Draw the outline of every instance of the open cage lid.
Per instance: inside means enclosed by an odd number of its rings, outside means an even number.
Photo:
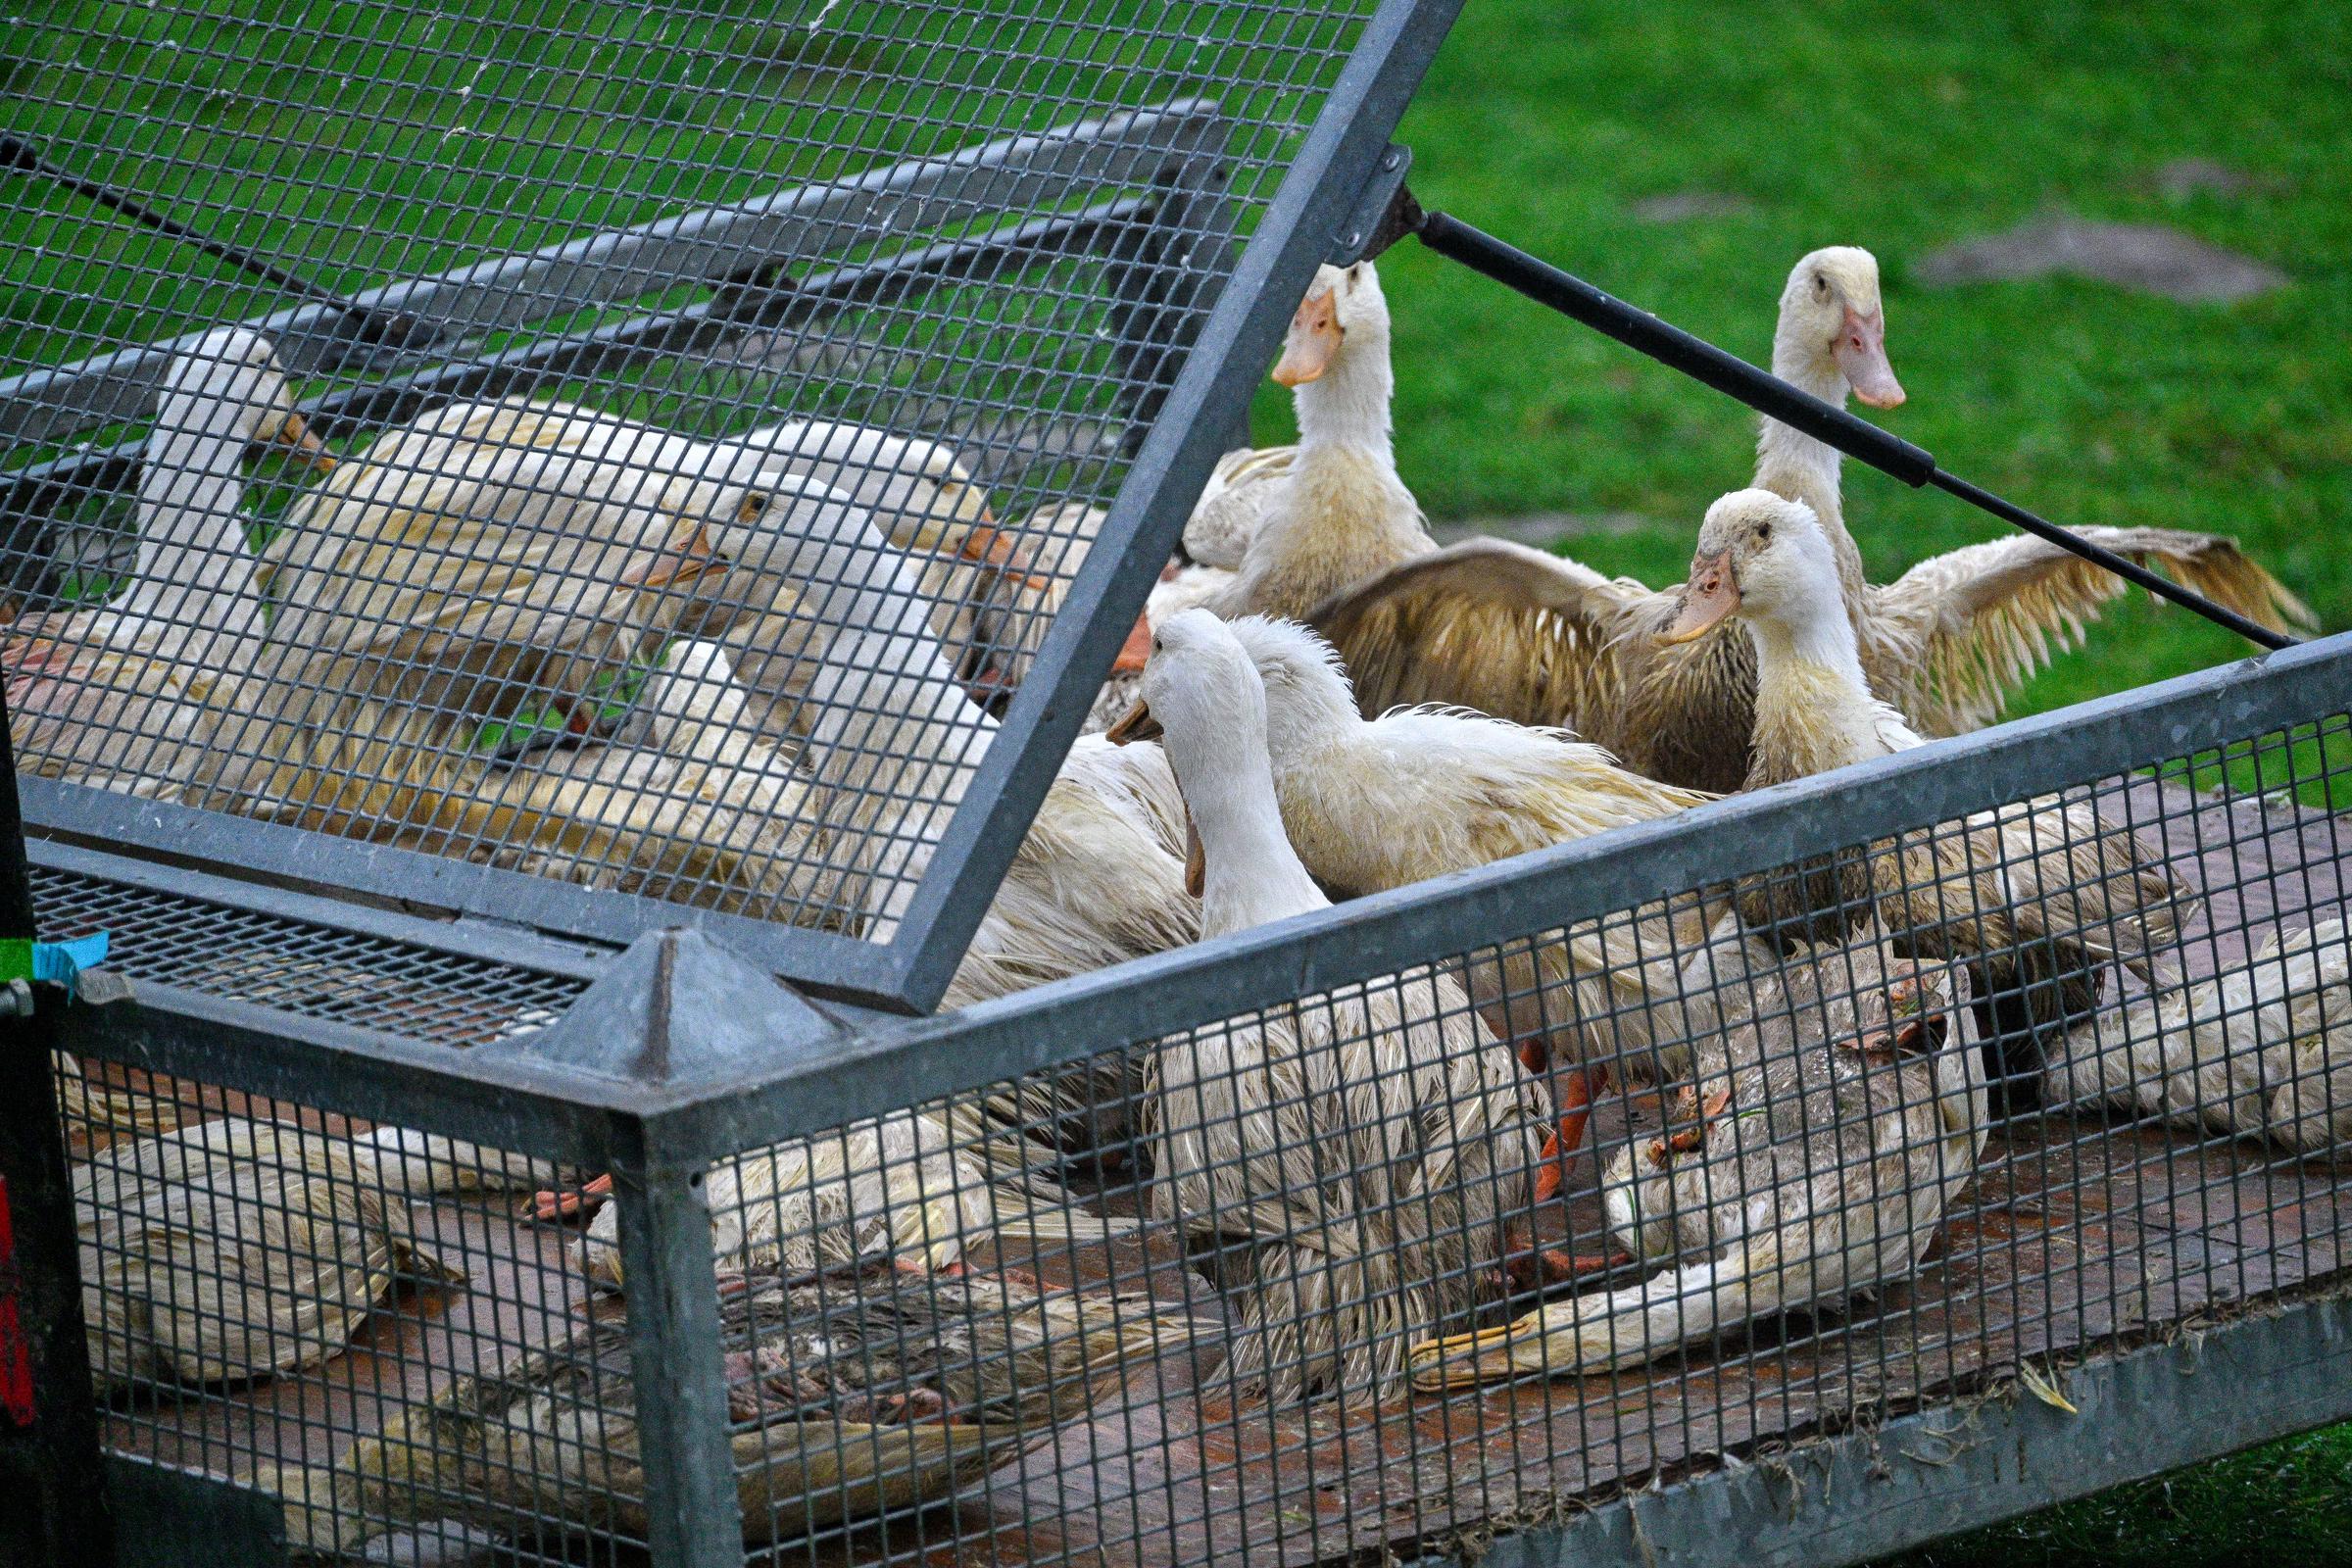
[[[806,0],[752,22],[693,3],[340,7],[299,16],[251,0],[66,7],[19,43],[0,354],[8,590],[22,624],[9,697],[33,830],[603,942],[691,923],[812,992],[916,1010],[938,1000],[1317,263],[1359,246],[1401,167],[1387,143],[1455,4],[907,4]],[[250,457],[308,428],[339,461],[318,481]],[[1018,681],[998,718],[972,698]]]

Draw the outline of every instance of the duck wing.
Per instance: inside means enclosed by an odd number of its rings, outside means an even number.
[[[1329,599],[1309,613],[1309,623],[1338,648],[1353,680],[1362,710],[1374,715],[1396,706],[1431,704],[1466,708],[1520,723],[1572,728],[1586,739],[1616,749],[1614,731],[1630,683],[1624,645],[1654,619],[1671,612],[1672,600],[1630,578],[1608,578],[1582,564],[1502,540],[1475,538],[1399,564]]]
[[[1184,552],[1198,564],[1237,570],[1276,487],[1275,482],[1289,475],[1297,451],[1295,445],[1259,449],[1244,448],[1228,453],[1217,463],[1183,531]]]
[[[2009,692],[2061,652],[2081,645],[2087,623],[2129,587],[2122,579],[2045,540],[2020,535],[1951,551],[1919,564],[1892,584],[1869,588],[1858,625],[1864,664],[1873,689],[1930,735],[1956,734],[1982,727],[1999,718]],[[2309,628],[2313,622],[2309,608],[2226,536],[2171,529],[2091,527],[2082,536],[2274,629]]]

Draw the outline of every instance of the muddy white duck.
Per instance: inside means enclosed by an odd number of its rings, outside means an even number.
[[[20,766],[53,777],[125,786],[146,794],[170,794],[186,769],[191,740],[217,716],[211,701],[252,670],[266,628],[246,535],[242,460],[255,445],[277,444],[311,466],[332,468],[333,461],[294,409],[283,369],[267,338],[240,327],[211,331],[175,357],[165,377],[137,486],[137,551],[127,589],[112,604],[27,618],[8,640],[4,656],[12,732]]]
[[[1375,265],[1364,261],[1347,269],[1322,266],[1291,323],[1272,378],[1293,390],[1299,435],[1297,446],[1231,452],[1219,463],[1186,525],[1186,562],[1171,562],[1147,603],[1137,637],[1187,610],[1207,607],[1229,622],[1250,612],[1294,617],[1343,587],[1435,549],[1418,506],[1396,469],[1391,429],[1391,319]],[[1089,733],[1114,724],[1136,698],[1141,642],[1133,642],[1088,714]]]
[[[115,1143],[74,1168],[74,1193],[80,1247],[83,1303],[94,1372],[100,1382],[236,1383],[310,1367],[336,1353],[401,1275],[460,1279],[416,1241],[401,1199],[376,1178],[372,1150],[357,1142],[279,1122],[222,1116],[162,1135]]]
[[[466,854],[607,886],[662,894],[683,890],[716,906],[771,917],[816,904],[835,909],[840,873],[803,851],[818,808],[784,809],[817,786],[804,784],[754,735],[730,744],[707,720],[684,724],[683,758],[662,750],[708,682],[649,676],[654,746],[597,742],[576,752],[539,754],[512,764],[474,745],[476,717],[460,705],[442,705],[456,679],[386,657],[387,691],[356,692],[318,686],[304,677],[315,665],[297,654],[256,676],[250,721],[220,727],[190,790],[198,804],[428,852]],[[863,514],[823,496],[795,498],[820,536],[859,537]],[[768,492],[714,492],[732,523],[768,504]],[[649,528],[665,539],[683,530],[699,537],[713,519],[690,514],[655,518]]]
[[[1853,947],[1821,949],[1741,988],[1738,1020],[1693,1042],[1696,1069],[1660,1137],[1622,1152],[1602,1177],[1605,1221],[1617,1242],[1646,1266],[1670,1265],[1632,1286],[1588,1292],[1498,1328],[1437,1339],[1411,1351],[1413,1386],[1431,1392],[1524,1374],[1568,1375],[1638,1365],[1782,1310],[1827,1304],[1913,1273],[1954,1198],[1973,1174],[1988,1129],[1984,1073],[1960,976],[1950,968],[1912,965],[1869,934]]]
[[[740,723],[745,702],[717,649],[672,648],[666,666],[679,688],[712,699],[691,722],[696,745],[735,752],[690,775],[691,791],[733,831],[796,830],[803,774],[810,791],[845,791],[852,805],[821,811],[822,834],[861,830],[886,846],[841,873],[861,881],[862,932],[887,932],[919,882],[954,803],[995,740],[996,724],[965,699],[907,581],[914,567],[845,506],[822,514],[838,525],[832,538],[803,538],[710,521],[701,546],[732,560],[786,547],[797,553],[787,569],[834,586],[805,603],[831,625],[819,670],[806,679],[805,747],[789,771]],[[1183,944],[1197,932],[1197,913],[1183,891],[1181,808],[1165,759],[1152,749],[1122,751],[1100,739],[1082,739],[1060,769],[948,987],[946,1003],[956,1006]],[[942,1114],[965,1147],[950,1158],[941,1140],[912,1137],[927,1152],[896,1161],[918,1191],[986,1198],[985,1183],[954,1162],[975,1156],[994,1162],[994,1174],[1052,1203],[1060,1196],[1032,1168],[1045,1157],[1026,1136],[989,1137],[967,1102]],[[1122,1057],[1095,1057],[1067,1074],[1024,1079],[1019,1097],[987,1106],[1003,1122],[1044,1138],[1098,1119],[1131,1098],[1136,1087]],[[770,1192],[822,1185],[816,1163],[770,1150],[713,1177],[714,1211],[722,1182],[746,1189],[744,1211],[774,1217]],[[764,858],[789,875],[841,858],[802,828],[797,852]],[[841,1156],[852,1176],[894,1162],[886,1141]],[[752,524],[767,502],[751,492],[732,514]],[[890,1188],[896,1215],[921,1212],[904,1185]],[[641,798],[628,773],[613,786],[621,808]],[[1001,1229],[1015,1206],[1000,1195],[995,1204]],[[886,768],[888,789],[859,788]],[[681,731],[656,739],[676,751]]]
[[[1273,379],[1293,389],[1299,439],[1286,471],[1270,482],[1263,513],[1231,581],[1208,605],[1227,620],[1251,612],[1296,617],[1354,583],[1435,550],[1419,507],[1396,471],[1392,437],[1391,319],[1375,265],[1362,261],[1347,269],[1323,266],[1294,317]]]
[[[825,668],[805,683],[814,726],[801,765],[832,790],[851,791],[887,768],[888,792],[858,793],[863,810],[897,812],[890,826],[897,858],[867,873],[894,876],[909,890],[965,786],[996,741],[997,724],[969,701],[929,625],[924,601],[911,589],[911,563],[867,533],[852,548],[833,546],[812,562],[799,543],[789,572],[830,586],[809,604],[843,631],[826,644]],[[1101,740],[1082,739],[1060,769],[968,955],[949,997],[957,1004],[1000,994],[992,985],[1022,974],[1054,978],[1189,942],[1198,924],[1180,893],[1183,843],[1166,760],[1149,752],[1125,753]],[[717,529],[709,541],[719,556],[764,569],[778,536],[768,529],[741,539]],[[735,671],[751,690],[777,697],[798,674],[737,654]]]
[[[2186,1126],[2251,1138],[2315,1154],[2338,1152],[2352,1135],[2352,946],[2343,919],[2333,918],[2264,941],[2251,956],[2203,980],[2162,988],[2124,1006],[2103,1008],[2046,1051],[2039,1097],[2046,1107],[2104,1104]]]
[[[872,1264],[897,1265],[914,1273],[947,1268],[958,1261],[967,1244],[1007,1234],[1024,1204],[999,1205],[985,1161],[954,1139],[942,1119],[926,1111],[901,1111],[832,1132],[745,1153],[714,1165],[706,1180],[714,1256],[724,1268],[746,1272],[778,1268],[791,1275]],[[587,1275],[613,1288],[626,1288],[615,1206],[600,1210],[576,1250]],[[538,1202],[542,1217],[566,1206],[545,1192]],[[584,1191],[591,1197],[610,1190],[601,1180]]]
[[[1228,1363],[1238,1395],[1286,1401],[1322,1394],[1375,1399],[1396,1386],[1406,1343],[1496,1297],[1506,1208],[1534,1174],[1547,1115],[1543,1094],[1480,1023],[1452,979],[1426,968],[1348,987],[1225,1026],[1163,1039],[1151,1049],[1149,1124],[1153,1162],[1152,1211],[1220,1246],[1220,1283],[1240,1298],[1242,1325]],[[1198,835],[1202,936],[1214,937],[1329,906],[1285,836],[1268,760],[1264,691],[1248,654],[1214,615],[1194,611],[1159,628],[1144,684]]]
[[[737,1495],[747,1544],[939,1500],[1032,1432],[1083,1416],[1134,1368],[1214,1338],[1219,1329],[1145,1297],[1033,1290],[1010,1278],[883,1275],[800,1286],[771,1274],[734,1281],[719,1305]],[[305,1558],[361,1559],[373,1537],[446,1518],[525,1545],[568,1532],[647,1533],[648,1508],[638,1401],[652,1390],[632,1375],[628,1322],[610,1316],[497,1369],[461,1379],[427,1404],[402,1406],[379,1434],[357,1443],[324,1465],[263,1467],[250,1482],[285,1503],[288,1543]]]
[[[1240,567],[1270,502],[1295,462],[1298,449],[1294,444],[1262,448],[1242,448],[1226,453],[1218,462],[1189,516],[1182,536],[1183,552],[1188,564],[1231,572]]]
[[[421,583],[438,592],[484,590],[547,605],[542,630],[576,636],[591,626],[609,596],[595,563],[550,548],[546,535],[593,534],[614,511],[625,517],[645,499],[686,485],[745,482],[762,473],[828,489],[866,511],[887,541],[913,556],[938,634],[958,651],[992,633],[982,607],[1024,590],[1033,598],[1056,586],[1056,578],[1028,571],[1023,547],[995,525],[984,490],[949,449],[938,443],[839,421],[791,420],[722,441],[707,441],[576,405],[512,400],[440,409],[378,437],[363,463],[312,510],[289,518],[288,536],[272,547],[272,561],[290,572],[348,571]],[[794,615],[794,581],[738,570],[722,605],[706,603],[678,622],[679,630],[726,638],[738,659],[800,655],[808,634],[805,617]],[[551,470],[575,494],[572,508],[527,531],[469,529],[466,518],[494,518],[518,505],[516,490],[549,489]],[[782,722],[764,704],[757,715],[764,726]],[[432,547],[422,564],[409,554],[416,541]],[[443,520],[420,532],[418,518]]]
[[[1837,939],[1874,910],[1901,952],[1981,961],[1980,999],[2013,996],[2034,1025],[2061,1021],[2096,998],[2099,962],[2115,956],[2141,966],[2176,939],[2187,895],[2129,834],[2104,825],[2085,805],[2036,799],[1894,843],[1808,863],[1798,875],[1743,879],[1739,900],[1740,918],[1778,941]],[[1860,662],[1851,622],[1842,612],[1834,549],[1809,507],[1759,489],[1723,496],[1708,511],[1680,610],[1659,636],[1688,642],[1736,617],[1754,646],[1758,677],[1752,758],[1744,785],[1756,789],[1924,745],[1900,714],[1873,695]]]
[[[1746,640],[1726,630],[1674,647],[1650,635],[1674,617],[1679,595],[1503,540],[1475,539],[1417,557],[1316,605],[1308,618],[1340,648],[1369,712],[1399,703],[1453,703],[1523,722],[1564,725],[1608,748],[1636,769],[1685,786],[1731,792],[1745,778],[1753,710],[1754,661]],[[1886,586],[1869,584],[1842,516],[1838,450],[1770,417],[1762,420],[1752,485],[1811,507],[1833,549],[1839,594],[1872,687],[1925,734],[1962,733],[1998,718],[2007,695],[2054,655],[2082,641],[2083,625],[2127,585],[2058,548],[2022,536],[1935,557]],[[1887,358],[1877,262],[1867,251],[1840,245],[1810,253],[1793,268],[1781,298],[1772,364],[1774,374],[1838,407],[1851,395],[1882,409],[1905,401]],[[2086,528],[2085,535],[2275,627],[2309,617],[2301,603],[2224,536],[2150,528]]]
[[[1347,898],[1380,892],[1679,811],[1714,798],[1620,769],[1606,754],[1563,731],[1531,728],[1458,710],[1401,709],[1365,720],[1330,644],[1297,623],[1249,615],[1226,628],[1248,655],[1263,686],[1272,775],[1286,834],[1298,858],[1321,886]],[[1562,1161],[1579,1148],[1592,1097],[1608,1082],[1603,1061],[1653,1045],[1652,991],[1672,997],[1681,954],[1705,937],[1707,914],[1693,904],[1678,921],[1653,908],[1634,922],[1576,928],[1502,962],[1471,967],[1471,995],[1534,1071],[1546,1070],[1556,1043],[1573,1069],[1557,1083],[1559,1126],[1535,1192],[1540,1202],[1557,1191]],[[1159,729],[1150,704],[1140,704],[1109,732],[1115,740],[1145,739]],[[1172,628],[1211,613],[1197,610],[1166,624]],[[1578,988],[1578,1003],[1566,1003],[1562,987]]]

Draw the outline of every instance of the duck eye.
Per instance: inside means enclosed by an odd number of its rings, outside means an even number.
[[[1769,542],[1772,536],[1772,523],[1766,522],[1758,525],[1756,536],[1759,542]]]
[[[1156,653],[1164,651],[1162,640],[1156,636],[1152,640],[1152,648],[1154,653]]]

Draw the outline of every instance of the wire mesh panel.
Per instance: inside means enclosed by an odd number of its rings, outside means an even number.
[[[869,1115],[722,1158],[708,1171],[737,1495],[759,1560],[1326,1561],[1465,1542],[1737,1456],[1773,1454],[1910,1409],[2063,1394],[2067,1364],[2243,1313],[2278,1295],[2334,1288],[2349,1215],[2338,1157],[2352,1120],[2343,810],[2352,753],[2337,648],[2242,741],[2153,756],[2174,719],[2117,705],[2092,776],[2052,746],[1931,776],[1934,753],[1845,808],[1834,777],[1771,813],[1709,808],[1639,847],[1407,895],[921,1027],[902,1048],[933,1083],[974,1063],[1029,1058],[1053,1066],[894,1112],[879,1107],[877,1068],[807,1071],[769,1102],[783,1125],[858,1083]],[[583,1238],[583,1266],[624,1292],[609,1220]],[[808,1422],[838,1424],[837,1469],[808,1463]],[[1777,866],[1757,863],[1791,826],[1803,853]],[[2249,711],[2217,686],[2212,712]]]
[[[110,1449],[261,1488],[284,1501],[289,1543],[302,1557],[334,1556],[343,1541],[402,1536],[407,1556],[485,1543],[489,1526],[525,1560],[612,1560],[645,1511],[626,1413],[631,1376],[610,1353],[612,1310],[592,1308],[556,1237],[521,1218],[533,1187],[568,1180],[560,1166],[228,1091],[195,1089],[60,1055],[58,1065],[70,1153],[87,1343]],[[544,1377],[553,1430],[511,1432],[498,1395],[526,1372]],[[572,1555],[577,1518],[605,1526],[595,1557]],[[534,1503],[539,1487],[588,1494],[565,1509]]]
[[[2338,1157],[2352,1120],[2352,939],[2346,936],[2347,648],[2332,644],[1734,803],[942,1017],[834,1036],[793,1070],[754,1061],[636,1121],[606,1203],[594,1170],[358,1119],[358,1078],[328,1072],[300,1105],[157,1076],[175,1059],[86,1033],[58,1066],[73,1151],[92,1351],[116,1447],[261,1487],[304,1560],[708,1561],[741,1547],[756,1561],[1316,1562],[1453,1545],[1735,1457],[1774,1456],[1902,1411],[2023,1396],[2064,1402],[2067,1366],[2339,1285],[2348,1207]],[[611,993],[411,961],[415,992],[444,991],[450,1046],[552,1039]],[[203,975],[165,902],[124,935],[122,971],[174,985]],[[70,936],[99,894],[46,870],[46,935]],[[1208,910],[1234,891],[1212,814],[1202,814]],[[662,968],[686,1018],[707,969]],[[523,1009],[484,1011],[500,976]],[[393,960],[355,944],[354,972]]]
[[[11,709],[35,818],[63,827],[582,934],[623,939],[696,906],[795,978],[927,1004],[946,976],[915,950],[961,945],[1077,717],[1057,689],[1092,692],[1268,347],[1450,14],[1450,7],[1056,4],[654,6],[283,8],[90,0],[42,13],[11,42],[0,430],[10,445]]]

